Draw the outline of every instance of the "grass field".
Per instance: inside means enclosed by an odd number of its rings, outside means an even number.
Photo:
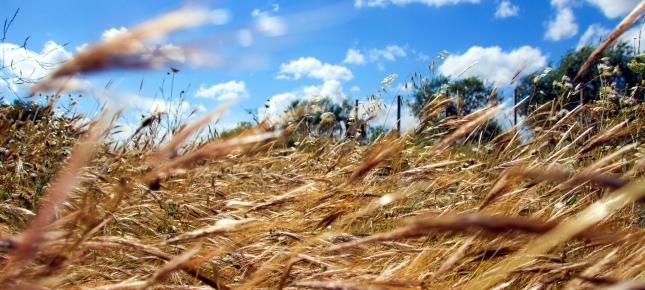
[[[383,135],[369,145],[352,138],[331,138],[325,135],[298,134],[297,113],[287,114],[281,122],[266,122],[223,138],[195,139],[191,137],[226,109],[219,109],[192,123],[179,126],[168,141],[160,142],[161,123],[149,118],[129,140],[109,139],[114,113],[108,109],[95,120],[54,115],[47,107],[37,112],[6,106],[0,109],[0,179],[3,185],[0,207],[0,283],[3,289],[450,289],[579,289],[583,288],[642,289],[645,285],[645,103],[617,106],[603,97],[569,111],[561,109],[562,101],[576,92],[544,104],[523,118],[522,122],[487,141],[475,132],[506,107],[487,107],[463,117],[435,118],[445,108],[451,96],[438,97],[424,106],[422,121],[416,133]],[[97,70],[134,66],[125,59],[115,61],[113,52],[127,50],[129,40],[157,36],[188,24],[174,13],[132,29],[133,33],[90,47],[63,65],[33,90],[66,88],[65,77]]]

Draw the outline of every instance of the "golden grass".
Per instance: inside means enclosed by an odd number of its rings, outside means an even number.
[[[219,109],[177,132],[170,142],[157,144],[158,123],[148,119],[126,143],[102,140],[111,117],[108,113],[88,128],[76,125],[77,119],[50,116],[41,121],[9,119],[9,107],[0,112],[0,141],[2,146],[0,178],[5,184],[0,212],[1,288],[6,289],[296,289],[475,289],[494,288],[533,289],[614,287],[632,289],[645,286],[645,243],[643,198],[645,191],[644,103],[622,108],[607,118],[608,102],[587,103],[557,118],[556,102],[546,103],[524,119],[541,126],[529,140],[521,141],[518,125],[484,143],[469,138],[502,108],[489,107],[460,118],[436,118],[451,100],[441,96],[422,108],[422,121],[413,135],[385,136],[371,144],[360,145],[354,139],[302,138],[295,148],[288,141],[297,126],[288,124],[290,116],[272,124],[266,123],[238,135],[204,142],[187,142],[189,137],[223,112]],[[113,52],[110,47],[127,47],[128,38],[144,38],[194,24],[171,14],[143,25],[115,43],[103,43],[63,65],[44,88],[69,75],[110,67],[107,62],[92,68],[88,59],[106,60]]]

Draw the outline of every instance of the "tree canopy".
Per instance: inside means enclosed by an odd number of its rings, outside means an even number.
[[[544,71],[531,73],[521,79],[516,89],[518,99],[529,97],[528,102],[519,109],[520,113],[525,114],[540,105],[552,100],[562,98],[562,107],[569,110],[579,105],[581,101],[587,103],[607,95],[609,93],[620,96],[633,97],[643,100],[642,92],[635,95],[629,89],[641,83],[643,79],[643,74],[629,68],[634,53],[632,48],[624,43],[620,43],[604,51],[602,57],[573,84],[572,79],[596,47],[589,46],[576,50],[571,50],[564,54],[558,64],[550,66],[551,70],[547,69]],[[611,92],[606,91],[611,88]]]
[[[437,94],[442,93],[455,98],[455,99],[446,109],[445,116],[466,115],[471,113],[485,106],[490,101],[489,99],[493,94],[493,87],[476,77],[472,77],[456,80],[452,80],[445,76],[439,76],[423,82],[413,94],[414,101],[411,105],[413,112],[418,115],[420,111],[426,103],[437,96]]]

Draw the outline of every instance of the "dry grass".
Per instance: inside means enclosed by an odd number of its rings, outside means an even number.
[[[184,141],[222,111],[216,111],[175,134],[175,139],[158,145],[156,122],[146,122],[128,142],[100,141],[111,115],[88,127],[79,126],[76,119],[50,117],[43,121],[15,121],[7,110],[0,112],[0,144],[2,148],[0,178],[4,185],[0,230],[3,272],[0,278],[3,289],[251,289],[402,289],[495,288],[533,289],[614,287],[632,290],[645,285],[645,206],[644,104],[621,108],[617,114],[607,118],[603,102],[587,104],[557,119],[551,102],[525,118],[541,124],[530,140],[522,141],[516,126],[484,144],[469,137],[501,108],[487,108],[459,119],[435,120],[448,101],[440,97],[423,108],[424,119],[413,135],[379,138],[374,144],[360,145],[352,139],[304,138],[296,148],[287,145],[290,126],[279,132],[274,125],[263,124],[237,136],[200,143]],[[116,42],[94,46],[99,55],[81,54],[62,67],[61,76],[107,67],[88,67],[87,58],[110,56],[110,47],[128,47]],[[441,130],[430,146],[417,142],[416,136]],[[131,37],[158,36],[143,25]],[[189,25],[174,18],[168,30]]]

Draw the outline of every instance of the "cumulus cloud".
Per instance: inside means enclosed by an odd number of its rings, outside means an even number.
[[[576,51],[586,46],[592,45],[596,45],[609,34],[611,30],[601,25],[597,24],[591,24],[587,29],[580,38],[580,39],[576,47]]]
[[[134,122],[125,122],[119,121],[116,125],[114,130],[111,135],[111,137],[117,140],[124,140],[133,135],[136,130],[139,126],[140,123],[138,124]]]
[[[600,9],[607,18],[614,18],[626,15],[641,1],[639,0],[588,0],[586,1]]]
[[[369,7],[386,7],[392,4],[398,6],[402,6],[413,3],[423,4],[428,6],[439,7],[447,5],[454,5],[462,3],[479,3],[481,0],[355,0],[354,3],[356,8]]]
[[[406,57],[409,54],[407,49],[398,45],[390,44],[383,48],[373,48],[365,50],[362,53],[360,50],[351,48],[347,50],[346,56],[343,62],[349,64],[353,64],[362,65],[369,62],[372,63],[376,63],[379,70],[385,70],[384,61],[396,61],[397,59]],[[422,61],[424,57],[429,59],[426,55],[419,53],[417,58]],[[415,51],[411,52],[415,54]]]
[[[256,8],[252,10],[251,14],[253,17],[268,16],[269,14],[269,10],[264,10],[264,11],[258,8]],[[280,11],[280,5],[276,3],[272,4],[271,3],[270,11],[274,13],[276,13]]]
[[[253,43],[253,35],[249,29],[242,29],[237,32],[238,43],[243,47],[248,47],[252,45]]]
[[[425,62],[431,60],[431,57],[427,55],[422,52],[419,52],[418,51],[416,60],[419,61]]]
[[[512,4],[509,0],[505,0],[500,2],[496,10],[495,15],[496,18],[502,18],[500,19],[516,16],[519,14],[519,6]]]
[[[209,22],[214,25],[221,25],[225,24],[229,22],[231,18],[230,13],[228,10],[222,9],[217,9],[209,11]]]
[[[101,41],[105,41],[110,40],[116,37],[121,36],[129,32],[128,29],[122,26],[123,27],[117,28],[110,28],[104,31],[101,36]]]
[[[283,63],[280,68],[280,72],[277,79],[288,79],[292,78],[297,80],[304,76],[325,81],[334,80],[339,80],[344,81],[351,80],[353,76],[352,72],[348,68],[343,66],[324,63],[317,59],[312,57],[302,57],[287,63]]]
[[[271,15],[274,13],[277,13],[280,9],[279,4],[272,4],[270,10],[261,10],[257,8],[251,11],[251,15],[255,18],[254,23],[255,27],[255,31],[267,37],[275,37],[285,35],[288,27],[287,23],[283,17]],[[250,31],[248,31],[248,35],[250,35]]]
[[[326,98],[330,100],[335,103],[340,103],[346,96],[342,89],[342,83],[336,80],[330,80],[325,82],[321,85],[317,86],[308,86],[304,87],[302,91],[305,95],[310,96],[314,98]]]
[[[385,60],[390,61],[394,61],[398,58],[407,56],[407,52],[404,48],[397,45],[389,45],[384,48],[380,49],[373,49],[369,50],[368,54],[371,61],[380,61]]]
[[[182,113],[187,112],[191,105],[185,100],[180,102],[174,101],[167,101],[163,99],[158,98],[154,98],[144,97],[137,94],[130,93],[122,96],[119,100],[119,102],[126,105],[126,106],[142,112],[151,113],[162,113],[177,112]]]
[[[284,114],[292,103],[296,101],[304,101],[319,100],[325,98],[334,103],[340,103],[347,97],[343,91],[341,82],[337,80],[328,80],[317,86],[307,86],[288,92],[277,94],[271,97],[262,108],[258,109],[258,116],[262,119],[266,118],[274,120]]]
[[[256,22],[256,30],[264,35],[269,37],[273,37],[280,36],[285,34],[287,30],[287,26],[285,21],[281,17],[275,16],[267,16],[260,13],[259,18]]]
[[[525,64],[526,65],[521,75],[525,75],[540,69],[546,65],[546,58],[538,48],[528,46],[524,46],[510,51],[504,51],[498,46],[487,47],[473,46],[467,50],[464,54],[448,56],[439,68],[439,72],[445,75],[455,77],[474,63],[477,63],[464,73],[461,77],[477,76],[489,81],[503,84],[509,82],[519,68]]]
[[[42,79],[47,77],[56,66],[69,59],[72,55],[70,52],[66,51],[64,47],[52,41],[47,41],[40,52],[33,51],[16,44],[8,43],[0,43],[0,49],[3,53],[0,54],[0,64],[3,64],[0,68],[0,76],[4,81],[0,83],[0,86],[5,86],[14,92],[25,88]]]
[[[347,67],[325,63],[313,57],[303,57],[286,63],[281,64],[278,79],[292,79],[296,80],[305,77],[324,81],[319,85],[301,87],[293,91],[277,94],[271,97],[266,103],[264,107],[258,109],[258,117],[263,118],[274,119],[282,115],[294,101],[311,100],[315,99],[326,98],[335,103],[341,103],[346,97],[342,87],[342,82],[353,79],[353,74]]]
[[[366,63],[365,56],[358,50],[349,48],[346,54],[345,60],[344,58],[343,63],[352,64],[362,65]]]
[[[571,5],[572,3],[573,5],[574,0],[551,0],[550,2],[551,6],[558,8],[563,8]]]
[[[207,110],[207,109],[204,105],[200,104],[199,103],[196,107],[196,110],[199,112],[206,112]]]
[[[578,26],[575,21],[575,17],[571,8],[567,7],[562,7],[558,9],[556,17],[548,22],[547,26],[547,30],[544,37],[548,40],[557,41],[564,39],[570,38],[574,36],[578,33]]]
[[[287,92],[274,95],[266,102],[264,107],[260,108],[258,111],[258,117],[261,119],[267,119],[274,120],[284,114],[292,103],[300,100],[305,98],[297,92]]]
[[[244,81],[228,81],[230,82],[216,84],[208,87],[202,83],[195,95],[196,97],[214,99],[221,101],[237,99],[248,97],[248,94],[245,83]]]
[[[359,90],[361,90],[359,86],[354,85],[354,87],[353,85],[350,89],[351,92],[356,93],[361,91]]]

